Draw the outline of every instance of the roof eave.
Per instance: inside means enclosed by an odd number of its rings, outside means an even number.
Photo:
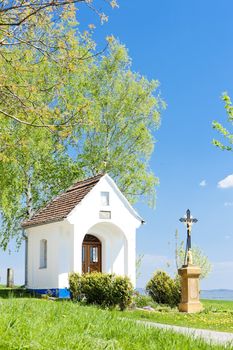
[[[64,220],[67,218],[66,217],[59,219],[51,220],[44,222],[32,224],[34,223],[32,223],[28,225],[26,224],[21,224],[21,227],[26,230],[26,229],[34,227],[41,226],[53,223],[65,221]]]

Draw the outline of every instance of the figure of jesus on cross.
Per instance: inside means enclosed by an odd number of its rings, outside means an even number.
[[[187,239],[185,255],[184,261],[184,265],[192,265],[193,263],[192,259],[191,244],[191,234],[192,224],[197,222],[198,221],[196,218],[192,218],[189,208],[186,212],[186,216],[182,218],[180,218],[180,222],[184,223],[186,225],[187,229]]]

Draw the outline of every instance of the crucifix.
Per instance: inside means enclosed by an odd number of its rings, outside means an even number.
[[[179,221],[185,224],[187,228],[187,239],[185,255],[184,261],[184,265],[189,265],[193,263],[192,261],[191,244],[191,234],[192,224],[197,222],[198,221],[197,219],[192,217],[189,208],[186,212],[186,216],[180,219]]]

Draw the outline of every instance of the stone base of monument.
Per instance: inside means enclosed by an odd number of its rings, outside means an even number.
[[[178,272],[181,277],[181,302],[179,305],[179,311],[182,312],[192,313],[199,312],[203,309],[202,305],[199,300],[200,291],[199,282],[199,278],[201,273],[201,269],[197,266],[191,265],[186,265],[182,266],[178,271]]]

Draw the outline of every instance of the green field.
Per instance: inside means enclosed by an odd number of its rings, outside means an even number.
[[[12,298],[8,299],[0,299],[0,350],[17,350],[26,349],[35,350],[39,349],[64,350],[111,350],[143,350],[171,350],[180,349],[184,350],[213,349],[224,349],[224,347],[218,346],[211,346],[197,340],[195,341],[181,335],[152,328],[147,328],[143,325],[136,324],[133,320],[122,319],[122,315],[128,313],[122,313],[114,311],[102,310],[95,307],[82,306],[68,301],[53,301],[40,299],[26,298]]]
[[[229,332],[233,332],[233,301],[224,301],[202,300],[204,311],[194,314],[179,313],[177,309],[171,309],[167,307],[155,306],[155,311],[142,311],[140,310],[126,311],[123,313],[124,317],[152,321],[162,323],[182,326],[215,330]]]

